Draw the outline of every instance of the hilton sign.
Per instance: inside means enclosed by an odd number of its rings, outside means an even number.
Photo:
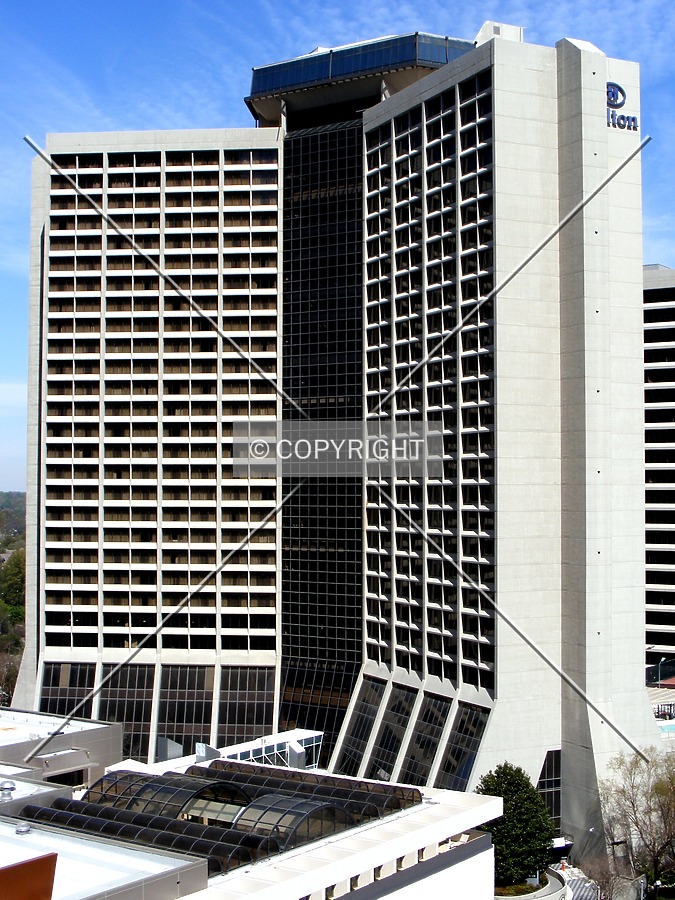
[[[626,93],[622,87],[616,83],[612,82],[607,82],[607,126],[627,130],[638,131],[638,120],[636,116],[630,116],[622,113],[617,115],[617,111],[623,107],[626,101]]]

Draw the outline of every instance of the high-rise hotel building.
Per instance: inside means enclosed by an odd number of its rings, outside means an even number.
[[[675,270],[661,265],[647,265],[644,269],[645,411],[646,515],[646,660],[651,665],[649,681],[658,682],[672,678],[675,668],[675,537],[673,531],[675,524],[675,504],[673,464],[675,460],[674,404],[675,320]]]
[[[277,418],[278,396],[269,380],[278,378],[278,305],[281,142],[276,129],[232,131],[50,136],[46,147],[54,160],[241,349],[245,358],[178,295],[68,183],[39,160],[35,162],[31,331],[32,335],[28,595],[38,602],[29,607],[24,671],[38,675],[36,702],[43,711],[66,713],[204,579],[279,502],[276,480],[234,478],[231,447],[234,421]],[[153,758],[158,741],[171,740],[192,750],[196,740],[222,744],[273,730],[275,673],[279,652],[279,524],[274,516],[182,612],[178,612],[80,714],[126,722],[129,753]]]
[[[186,306],[57,175],[35,161],[29,595],[35,602],[20,690],[46,710],[64,710],[96,683],[244,533],[297,486],[289,479],[235,478],[230,464],[233,417],[297,416],[299,406],[310,418],[432,420],[444,436],[443,476],[316,480],[299,488],[275,520],[102,692],[87,714],[127,720],[134,753],[163,754],[165,736],[191,750],[195,739],[221,742],[288,725],[323,728],[331,769],[347,774],[464,789],[505,758],[527,769],[567,831],[587,837],[598,824],[597,781],[613,753],[657,738],[643,687],[644,583],[640,161],[637,155],[587,204],[588,195],[640,146],[638,66],[609,58],[585,41],[562,40],[554,49],[525,44],[519,27],[486,24],[474,42],[414,34],[329,50],[254,70],[249,104],[257,130],[50,137],[49,152],[218,322],[219,332]],[[280,400],[259,372],[242,361],[223,334],[238,342],[294,401]]]

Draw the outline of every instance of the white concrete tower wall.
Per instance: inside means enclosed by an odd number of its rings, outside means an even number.
[[[555,50],[495,39],[377,107],[366,116],[366,336],[366,387],[370,412],[420,357],[419,340],[429,349],[494,286],[510,274],[558,223]],[[495,598],[498,605],[557,663],[560,657],[560,406],[558,258],[555,240],[494,300],[485,305],[395,399],[397,417],[413,412],[442,418],[449,453],[440,485],[428,478],[417,499],[396,486],[396,499],[415,516],[420,508],[428,534]],[[371,489],[367,513],[366,618],[366,666],[343,736],[344,755],[370,717],[376,723],[362,749],[360,772],[374,774],[373,766],[397,748],[392,777],[446,779],[474,785],[481,773],[508,758],[524,766],[536,783],[548,752],[560,747],[560,683],[557,675],[433,549],[398,532],[408,529],[402,517],[395,521]],[[425,734],[436,756],[428,769],[415,745]],[[421,598],[413,593],[417,578],[424,578]],[[333,762],[339,767],[350,762],[338,752]],[[384,751],[387,728],[397,736]]]
[[[277,418],[278,306],[281,135],[277,129],[237,130],[49,136],[47,148],[63,168],[255,361],[270,380],[251,367],[135,253],[63,178],[36,159],[34,174],[31,347],[28,607],[30,636],[19,685],[18,702],[63,714],[158,624],[279,501],[276,479],[244,477],[233,468],[232,435],[236,423]],[[192,745],[196,739],[222,743],[275,730],[279,627],[278,524],[273,520],[136,658],[81,714],[127,720],[134,755],[154,755],[157,736]]]
[[[644,689],[642,665],[643,604],[640,202],[639,161],[634,161],[515,277],[439,355],[395,395],[391,412],[400,418],[421,413],[442,417],[449,452],[444,479],[393,485],[397,506],[424,522],[428,533],[495,597],[497,605],[622,728],[631,743],[649,744],[657,737]],[[565,40],[554,50],[496,38],[369,111],[365,118],[366,186],[366,392],[370,414],[421,357],[419,344],[429,348],[472,304],[510,274],[638,143],[637,66],[610,60],[590,45]],[[398,512],[392,513],[370,485],[366,513],[365,664],[332,765],[375,777],[464,780],[470,788],[484,772],[506,759],[523,766],[535,783],[562,745],[565,828],[578,836],[597,824],[592,799],[611,755],[631,747],[572,694],[564,693],[560,677],[503,619],[490,619],[490,609],[431,547],[422,546]],[[635,101],[620,117],[606,117],[607,82],[618,81]]]
[[[493,69],[495,184],[495,286],[518,271],[518,275],[495,297],[495,480],[496,596],[497,607],[555,662],[560,663],[560,423],[559,282],[557,239],[548,244],[520,271],[521,264],[558,224],[556,80],[553,49],[495,38],[490,45]],[[496,699],[470,782],[473,787],[482,774],[507,759],[522,766],[536,784],[547,752],[560,747],[560,678],[505,620],[496,618]]]
[[[642,290],[640,160],[636,158],[575,218],[560,236],[561,296],[563,568],[562,593],[562,666],[635,744],[643,747],[657,742],[656,727],[645,697],[642,637],[644,629],[643,365],[641,339]],[[607,104],[607,83],[617,83],[625,90],[626,106],[620,113],[639,119],[638,65],[609,59],[589,43],[568,40],[558,43],[560,214],[568,212],[638,146],[641,131],[613,126]],[[597,799],[597,779],[605,776],[609,759],[621,750],[630,752],[630,747],[577,696],[564,686],[562,694],[562,826],[576,836],[581,855],[601,832]]]

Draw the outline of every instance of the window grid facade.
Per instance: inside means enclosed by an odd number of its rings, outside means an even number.
[[[232,438],[237,423],[277,418],[277,396],[273,386],[172,289],[59,174],[52,173],[43,239],[43,358],[41,419],[43,507],[40,535],[42,567],[39,590],[44,612],[43,658],[118,661],[150,633],[278,503],[275,478],[244,477],[233,466]],[[189,149],[117,150],[109,146],[99,152],[54,152],[54,160],[166,272],[273,381],[277,378],[277,305],[279,272],[280,146],[271,134],[255,144],[222,150],[233,133],[224,133],[223,144]],[[152,663],[159,652],[164,663],[208,662],[213,682],[213,661],[266,664],[273,673],[277,650],[277,525],[273,519],[156,637],[151,637],[141,659]],[[198,739],[229,728],[209,712]],[[184,716],[172,724],[174,739],[197,734]],[[164,733],[160,703],[160,721],[153,723],[153,733]],[[268,679],[269,705],[274,701],[274,679]],[[145,729],[150,708],[141,715]]]
[[[244,742],[268,734],[274,730],[274,672],[271,668],[249,666],[222,668],[219,698],[219,726],[216,746],[220,747]]]
[[[369,678],[364,678],[360,686],[357,698],[348,723],[346,737],[341,741],[340,754],[335,769],[338,773],[354,777],[358,774],[363,765],[371,731],[375,723],[386,686],[384,682]]]
[[[673,400],[675,396],[673,368],[673,345],[675,338],[675,281],[671,276],[658,286],[660,277],[673,275],[657,268],[652,272],[646,270],[646,289],[644,293],[645,377],[646,547],[646,627],[647,663],[652,663],[654,676],[668,678],[672,667],[667,666],[675,655],[675,542],[672,535],[675,522],[675,476],[671,465],[675,462],[675,429],[673,425]]]
[[[466,789],[487,723],[489,715],[488,709],[460,701],[451,732],[444,751],[439,771],[434,784],[436,788],[459,790]]]
[[[46,713],[65,716],[69,714],[71,710],[87,696],[94,686],[94,666],[89,664],[52,663],[44,665],[42,689],[42,702],[41,711]],[[79,713],[79,717],[85,718],[91,715],[91,701],[83,705]]]
[[[561,751],[557,749],[547,752],[536,787],[559,833],[561,824]]]
[[[413,729],[411,738],[398,779],[405,784],[422,785],[427,783],[444,727],[450,716],[451,704],[449,700],[428,694],[425,695]]]
[[[444,92],[366,134],[367,162],[367,284],[366,367],[368,411],[380,415],[380,403],[395,386],[404,385],[381,409],[400,419],[427,418],[441,423],[446,454],[443,479],[426,479],[426,484],[402,478],[384,488],[404,514],[392,513],[373,484],[368,490],[367,569],[366,597],[369,658],[378,663],[403,668],[423,678],[430,674],[457,686],[460,682],[494,690],[494,615],[490,604],[439,554],[427,545],[407,520],[412,519],[485,590],[494,590],[494,340],[492,301],[448,340],[426,367],[414,368],[493,287],[491,95],[489,71]]]
[[[377,780],[390,780],[397,757],[404,740],[408,725],[413,714],[417,693],[414,689],[394,686],[388,699],[385,711],[377,733],[369,760],[369,766],[368,777]]]
[[[367,411],[371,418],[389,415],[403,421],[429,420],[441,427],[444,445],[443,478],[414,479],[398,468],[393,479],[367,482],[365,602],[367,660],[390,671],[395,683],[402,669],[424,692],[422,702],[428,713],[432,686],[447,697],[447,708],[460,689],[473,688],[486,698],[495,694],[495,620],[492,604],[476,591],[471,580],[494,597],[495,513],[494,392],[494,303],[488,300],[455,334],[454,329],[492,289],[494,269],[492,103],[490,71],[481,72],[422,101],[365,133],[366,306],[365,341]],[[415,776],[402,741],[387,768]],[[430,778],[435,753],[441,754],[442,727],[431,730],[436,744],[433,754],[426,748],[425,775]],[[381,768],[377,740],[371,751],[369,774]],[[422,539],[416,524],[445,552],[440,553]],[[456,729],[467,719],[455,708]],[[465,579],[448,559],[457,559]],[[430,363],[416,368],[432,352]]]
[[[147,759],[149,750],[152,703],[154,689],[155,667],[148,665],[133,665],[120,670],[102,689],[99,707],[99,716],[105,721],[125,723],[123,753],[124,758]],[[103,678],[109,675],[113,667],[105,664],[102,671]]]
[[[310,419],[360,420],[362,415],[362,123],[350,122],[289,132],[284,141],[284,204],[283,377],[284,389]],[[281,719],[303,728],[324,730],[323,765],[328,761],[354,687],[362,657],[362,480],[355,478],[311,478],[285,505],[283,517],[282,631],[282,679]],[[298,410],[285,403],[284,418],[299,418]],[[303,701],[304,685],[311,686],[311,704]],[[284,493],[288,493],[298,482],[284,478]]]

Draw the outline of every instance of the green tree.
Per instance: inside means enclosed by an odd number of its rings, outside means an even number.
[[[0,550],[11,549],[25,545],[25,493],[19,492],[0,492]]]
[[[502,817],[487,823],[483,828],[492,834],[495,851],[495,881],[498,886],[518,884],[542,869],[549,863],[555,828],[543,801],[523,769],[506,762],[482,776],[476,789],[478,793],[503,797],[504,811]]]
[[[14,623],[14,612],[15,608],[8,606],[0,600],[0,655],[5,653],[12,654],[16,654],[22,649],[23,641],[21,631],[21,626]]]
[[[18,675],[20,657],[14,654],[11,654],[0,651],[0,706],[10,706]]]
[[[22,621],[24,617],[25,601],[25,549],[20,549],[13,552],[9,558],[0,569],[0,600],[10,608],[13,621]]]

